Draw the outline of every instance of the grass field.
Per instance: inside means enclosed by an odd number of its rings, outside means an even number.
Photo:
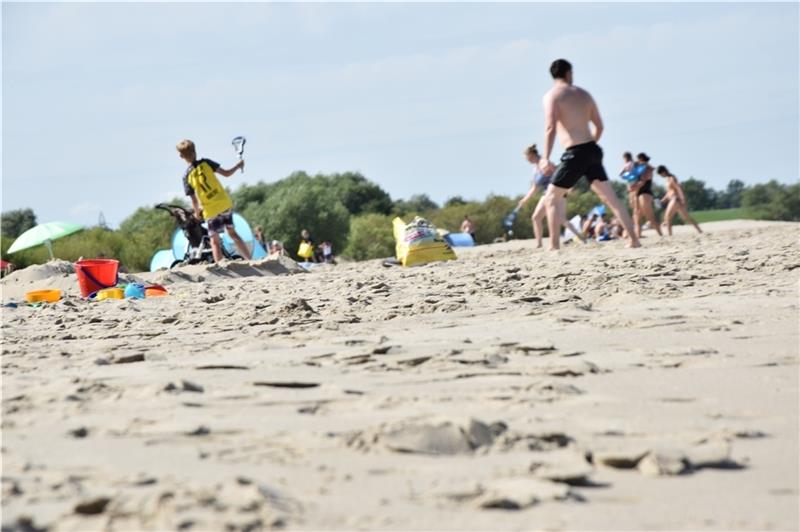
[[[755,219],[755,215],[750,209],[744,208],[733,208],[729,209],[721,209],[690,212],[691,216],[699,223],[739,219]]]

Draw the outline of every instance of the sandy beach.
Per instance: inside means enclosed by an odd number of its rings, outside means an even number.
[[[799,223],[739,221],[704,224],[703,236],[679,226],[674,237],[661,239],[648,230],[641,250],[626,249],[623,242],[570,244],[556,254],[533,250],[531,239],[457,250],[458,260],[412,268],[386,267],[379,261],[323,266],[307,274],[290,260],[199,266],[125,277],[166,285],[169,297],[83,302],[69,263],[57,262],[16,272],[2,281],[2,302],[20,301],[27,290],[52,287],[66,290],[61,302],[39,307],[2,308],[2,443],[3,531],[184,530],[575,530],[796,530],[800,527],[798,351]]]

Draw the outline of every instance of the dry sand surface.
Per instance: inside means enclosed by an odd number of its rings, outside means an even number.
[[[4,303],[32,288],[63,287],[68,295],[61,302],[40,308],[2,308],[3,530],[129,530],[392,529],[396,530],[663,529],[798,529],[798,281],[800,274],[797,224],[739,222],[706,224],[704,236],[682,228],[669,240],[648,233],[641,250],[625,249],[622,242],[568,246],[558,253],[535,252],[529,240],[458,250],[459,260],[407,269],[382,266],[380,261],[326,266],[304,274],[291,261],[199,267],[139,276],[168,286],[169,297],[88,303],[80,300],[69,264],[57,263],[18,272],[2,282]]]

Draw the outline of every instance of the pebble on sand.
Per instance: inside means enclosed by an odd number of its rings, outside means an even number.
[[[108,505],[111,501],[111,499],[107,497],[99,497],[87,500],[78,503],[74,508],[75,513],[83,515],[95,515],[103,513]]]

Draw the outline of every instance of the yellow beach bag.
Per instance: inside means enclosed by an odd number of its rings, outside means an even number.
[[[396,242],[396,257],[403,266],[413,266],[431,262],[453,260],[457,258],[453,250],[441,237],[432,225],[426,220],[416,217],[412,223],[406,224],[401,218],[397,217],[393,221],[393,231]]]
[[[297,254],[299,257],[307,259],[311,258],[313,255],[313,246],[307,242],[301,242]]]

